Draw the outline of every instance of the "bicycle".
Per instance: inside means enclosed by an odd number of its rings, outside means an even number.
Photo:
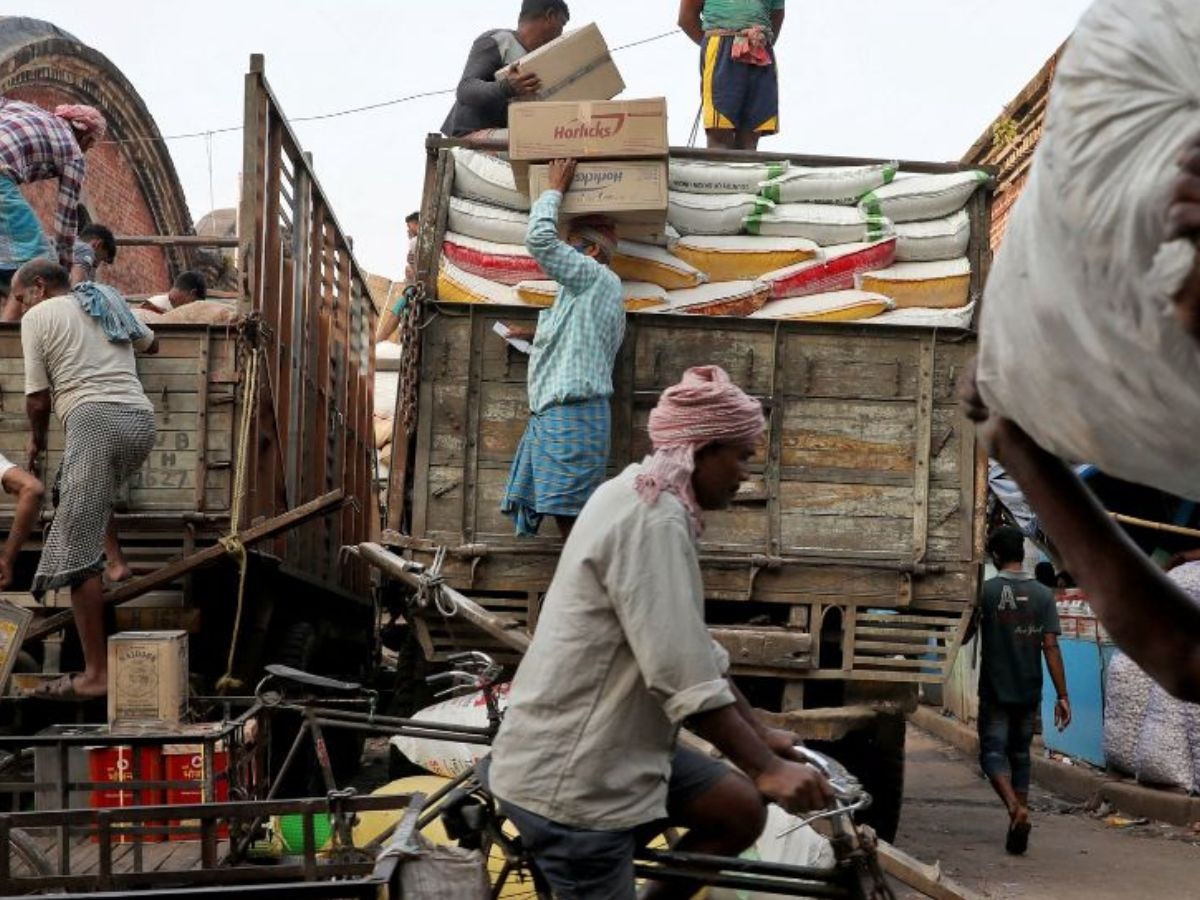
[[[871,800],[858,781],[835,760],[799,746],[802,757],[828,777],[836,792],[832,806],[795,823],[791,828],[826,822],[836,861],[832,870],[643,848],[637,855],[635,870],[638,877],[669,881],[691,880],[710,885],[765,891],[786,896],[846,898],[850,900],[895,900],[879,864],[873,832],[854,823],[853,814],[868,807]],[[381,735],[403,734],[429,739],[489,745],[503,721],[496,690],[502,669],[483,653],[473,652],[450,656],[454,670],[429,677],[428,683],[449,685],[438,697],[480,692],[485,700],[488,722],[485,728],[375,715],[375,695],[355,684],[315,676],[282,666],[272,666],[254,693],[265,709],[288,709],[302,714],[301,728],[271,789],[272,795],[294,761],[306,734],[310,735],[330,798],[347,795],[338,791],[324,746],[323,727],[350,727]],[[501,864],[492,881],[492,898],[498,897],[514,878],[530,882],[538,900],[552,900],[549,886],[508,822],[474,765],[430,796],[417,824],[418,831],[440,818],[448,837],[461,847],[479,851],[485,860],[498,854]],[[335,848],[352,848],[353,818],[335,811]],[[355,852],[373,852],[387,837],[387,831]],[[287,689],[301,688],[307,696],[289,700]],[[332,692],[341,699],[315,696],[314,691]],[[347,708],[355,704],[368,706],[366,713]]]

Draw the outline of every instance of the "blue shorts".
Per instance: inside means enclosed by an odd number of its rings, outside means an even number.
[[[540,870],[552,887],[556,900],[635,900],[634,856],[637,851],[666,828],[674,811],[697,796],[706,792],[724,777],[736,771],[725,764],[692,749],[678,747],[673,758],[668,791],[668,821],[652,822],[638,828],[622,831],[590,830],[563,825],[501,800],[501,810],[517,828],[524,846],[534,858]]]
[[[978,727],[981,766],[986,777],[1009,776],[1014,790],[1020,793],[1028,792],[1031,781],[1031,747],[1040,704],[1030,706],[1002,704],[980,696],[979,704]]]
[[[7,177],[0,177],[0,270],[7,276],[3,285],[5,295],[7,295],[12,274],[26,262],[39,257],[57,260],[57,256],[36,215],[17,184]]]
[[[751,131],[761,135],[776,134],[779,129],[779,99],[777,67],[773,47],[771,51],[772,63],[766,67],[734,60],[732,56],[733,35],[710,34],[704,37],[701,47],[701,68],[703,111],[703,127],[707,130],[726,130]]]

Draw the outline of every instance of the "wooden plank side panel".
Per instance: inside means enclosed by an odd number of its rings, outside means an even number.
[[[775,341],[774,332],[768,328],[720,327],[708,319],[681,317],[662,317],[640,316],[635,345],[634,391],[659,392],[678,382],[686,369],[699,364],[713,364],[721,366],[739,386],[754,396],[766,396],[771,390],[773,376]]]

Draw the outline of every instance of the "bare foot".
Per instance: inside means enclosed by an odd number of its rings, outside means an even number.
[[[130,580],[133,576],[133,572],[127,564],[123,563],[120,564],[108,563],[105,568],[104,581],[109,584],[115,584]]]
[[[107,692],[106,675],[102,684],[81,674],[65,674],[58,678],[44,683],[28,694],[39,699],[65,702],[103,697]]]

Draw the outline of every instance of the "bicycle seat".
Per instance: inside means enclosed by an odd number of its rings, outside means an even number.
[[[362,690],[361,684],[343,681],[310,673],[288,666],[280,664],[270,664],[264,668],[270,675],[293,684],[334,692],[347,693],[355,693]]]

